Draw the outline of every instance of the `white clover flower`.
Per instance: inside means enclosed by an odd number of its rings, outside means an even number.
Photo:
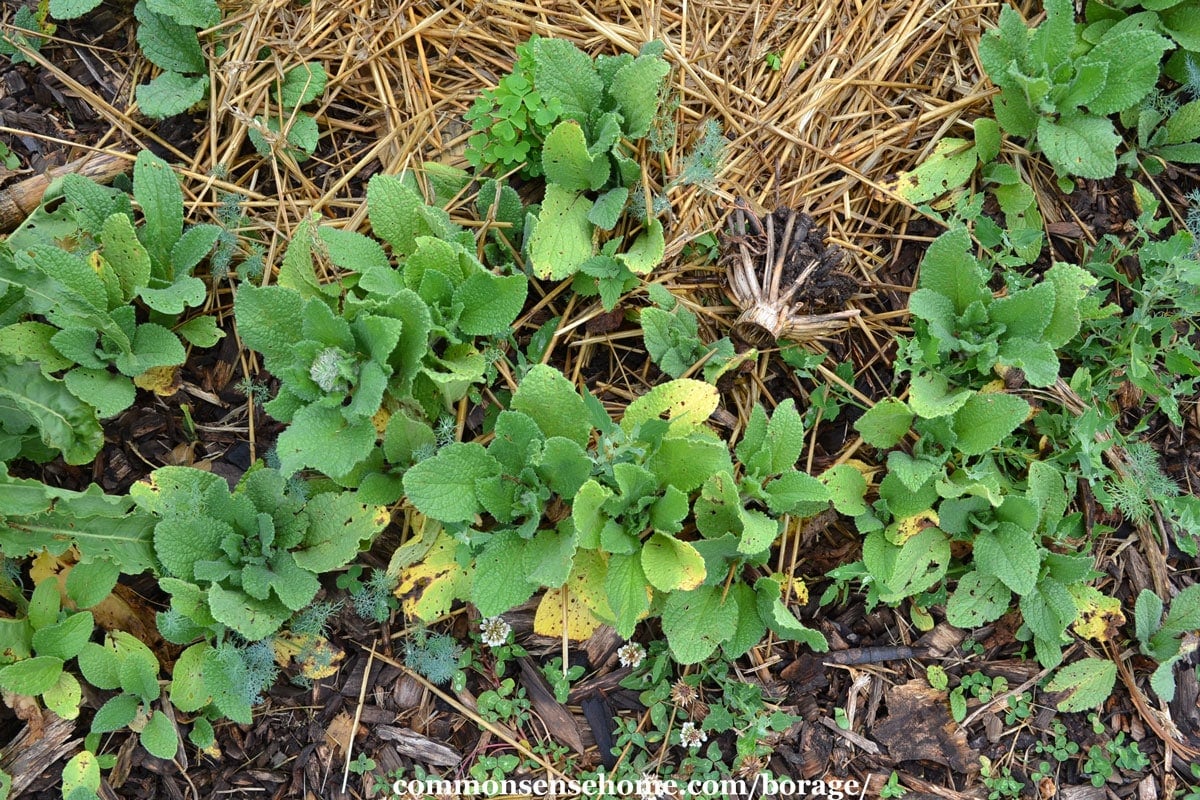
[[[636,783],[636,787],[638,800],[660,800],[666,796],[667,792],[666,788],[661,780],[655,775],[649,772],[643,772]]]
[[[505,644],[511,631],[511,626],[501,617],[496,616],[482,620],[480,624],[482,642],[491,647],[497,647]]]
[[[646,655],[646,651],[640,644],[633,642],[628,642],[617,650],[617,653],[621,666],[635,669],[641,665],[644,660]]]
[[[695,724],[689,721],[682,724],[680,731],[680,744],[691,749],[698,749],[707,739],[707,735],[703,730],[696,728]]]

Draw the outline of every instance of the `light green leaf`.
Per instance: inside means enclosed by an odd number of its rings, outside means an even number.
[[[63,797],[67,800],[75,800],[76,792],[85,792],[98,793],[100,789],[100,769],[98,756],[90,751],[82,750],[70,759],[62,771],[62,784]]]
[[[1108,659],[1092,658],[1084,658],[1060,669],[1045,687],[1048,692],[1067,692],[1066,696],[1057,703],[1058,710],[1067,713],[1080,712],[1099,706],[1108,699],[1114,686],[1117,673],[1117,665]]]
[[[655,453],[647,460],[646,465],[658,478],[661,483],[673,486],[686,493],[698,488],[709,476],[717,472],[732,470],[732,464],[726,444],[718,438],[686,437],[669,437],[664,439]]]
[[[561,525],[554,529],[545,528],[536,532],[532,539],[527,540],[522,557],[522,569],[526,580],[535,585],[553,588],[561,587],[568,578],[577,547],[577,538],[570,525]]]
[[[614,229],[624,209],[629,196],[629,189],[625,187],[617,187],[606,192],[596,199],[588,213],[588,219],[593,225],[608,232]]]
[[[722,586],[702,586],[689,592],[673,592],[668,596],[662,611],[662,627],[674,659],[680,664],[699,663],[712,654],[721,643],[730,639],[737,629],[738,605],[732,598],[724,598]]]
[[[267,359],[268,370],[291,361],[296,336],[295,323],[302,315],[303,300],[298,292],[276,286],[262,288],[244,284],[238,289],[235,301],[235,314],[240,338],[247,347],[260,353]]]
[[[68,464],[76,465],[90,462],[103,445],[103,433],[92,407],[71,394],[63,382],[51,379],[42,375],[36,364],[28,363],[16,365],[0,365],[0,413],[6,416],[6,427],[11,430],[14,422],[35,428],[41,444],[60,451]]]
[[[640,556],[642,569],[648,582],[655,588],[663,592],[684,591],[694,589],[702,584],[706,575],[704,560],[692,545],[668,535],[656,532],[645,542]]]
[[[1060,173],[1095,179],[1111,177],[1116,172],[1116,149],[1120,142],[1120,138],[1109,119],[1093,116],[1080,115],[1063,118],[1057,123],[1044,116],[1038,121],[1037,140],[1050,162]]]
[[[820,476],[820,480],[828,487],[834,507],[838,512],[850,516],[858,516],[866,512],[867,507],[863,499],[866,489],[866,480],[862,473],[852,465],[842,464],[828,470]]]
[[[990,293],[987,288],[987,276],[971,252],[971,240],[966,228],[955,228],[939,236],[929,247],[921,264],[919,281],[920,287],[929,289],[951,300],[957,314],[963,313],[972,302],[990,300]]]
[[[436,234],[424,212],[425,204],[417,192],[397,176],[379,174],[372,177],[368,184],[367,197],[368,212],[374,233],[389,243],[398,256],[406,257],[416,250],[416,237]]]
[[[120,573],[119,566],[107,559],[96,559],[77,563],[67,576],[65,584],[67,595],[77,608],[84,609],[94,606],[105,599],[112,591],[116,584]]]
[[[994,531],[980,531],[976,536],[974,546],[974,559],[977,569],[981,574],[994,576],[1002,580],[1007,587],[1019,595],[1025,595],[1033,590],[1037,582],[1041,561],[1032,533],[1009,522],[1001,522]]]
[[[151,276],[151,260],[144,246],[138,241],[136,232],[128,216],[119,213],[108,216],[103,225],[101,235],[103,256],[116,275],[120,286],[123,301],[128,302],[137,294],[138,290],[146,286]]]
[[[641,557],[628,555],[614,554],[609,557],[604,585],[607,598],[615,617],[615,627],[619,635],[625,638],[631,637],[638,621],[646,616],[649,610],[652,594],[652,590],[643,571]]]
[[[192,318],[177,327],[174,331],[187,342],[197,347],[204,348],[212,347],[224,336],[224,332],[217,325],[216,317],[209,315],[205,315]]]
[[[89,684],[101,690],[113,690],[118,688],[120,684],[120,660],[114,648],[110,646],[88,642],[78,656],[77,662],[82,675]]]
[[[60,354],[51,342],[52,337],[58,332],[58,328],[42,322],[28,321],[12,324],[0,329],[0,353],[19,363],[25,361],[36,361],[43,373],[47,375],[67,368],[73,365],[75,361]]]
[[[196,712],[211,702],[212,694],[206,684],[204,667],[206,654],[213,648],[206,642],[200,642],[189,647],[180,654],[172,673],[173,678],[170,689],[170,701],[180,711],[186,713]]]
[[[1132,107],[1154,89],[1159,76],[1159,63],[1163,54],[1172,44],[1169,40],[1149,30],[1126,29],[1115,35],[1107,35],[1081,59],[1078,65],[1080,69],[1091,63],[1107,64],[1107,79],[1101,92],[1088,103],[1090,112],[1102,116],[1119,112]]]
[[[648,273],[661,263],[665,254],[665,240],[662,222],[658,219],[652,219],[647,222],[642,232],[635,239],[626,251],[616,254],[616,259],[623,264],[632,272],[639,275],[644,275]]]
[[[194,28],[174,21],[168,16],[153,12],[146,2],[139,2],[133,9],[138,22],[137,39],[143,55],[161,69],[182,73],[207,73],[205,58]]]
[[[82,401],[89,403],[95,407],[100,418],[109,418],[115,416],[131,406],[135,399],[135,388],[131,378],[100,369],[75,368],[66,373],[63,377],[64,382],[69,391]]]
[[[1002,342],[997,358],[997,364],[1021,369],[1028,384],[1037,387],[1048,387],[1053,385],[1058,378],[1060,365],[1054,349],[1049,343],[1026,338],[1013,338]]]
[[[909,492],[915,493],[936,474],[943,469],[943,465],[935,460],[923,458],[915,458],[899,449],[888,453],[887,464],[888,476],[895,476]]]
[[[974,129],[975,149],[980,163],[985,165],[994,160],[999,155],[1001,144],[1001,134],[999,124],[994,120],[987,117],[980,117],[973,122]]]
[[[592,203],[583,194],[571,191],[557,184],[547,184],[546,192],[537,223],[529,242],[529,255],[532,268],[538,277],[544,279],[560,280],[574,274],[582,264],[595,254],[592,238],[593,227],[587,218]]]
[[[318,574],[332,571],[348,564],[391,519],[385,508],[367,505],[359,502],[353,493],[324,493],[311,498],[305,506],[309,519],[309,526],[300,549],[293,552],[295,563],[303,569]]]
[[[476,559],[476,566],[471,586],[470,599],[483,617],[493,617],[510,610],[530,598],[539,586],[527,582],[514,567],[521,564],[526,541],[515,530],[493,532]]]
[[[210,84],[209,75],[186,75],[170,70],[163,72],[148,83],[136,86],[136,98],[139,110],[148,117],[160,119],[184,113],[207,98]]]
[[[598,191],[609,178],[610,164],[607,154],[601,154],[595,157],[589,154],[583,130],[579,123],[571,120],[563,120],[552,130],[543,143],[542,164],[547,184],[555,184],[573,192]]]
[[[1045,280],[1055,286],[1055,298],[1052,315],[1042,337],[1045,342],[1056,349],[1064,346],[1078,335],[1081,323],[1080,304],[1090,289],[1096,285],[1098,279],[1082,267],[1067,263],[1057,262],[1045,273]]]
[[[546,365],[535,365],[522,380],[513,396],[511,410],[522,412],[532,418],[547,437],[562,436],[582,446],[587,446],[592,429],[584,402],[571,382],[557,370]]]
[[[523,308],[527,293],[527,279],[522,275],[498,276],[482,272],[471,276],[454,291],[454,303],[463,309],[458,320],[459,329],[464,334],[474,336],[494,336],[508,331]]]
[[[57,20],[69,20],[78,18],[98,7],[103,0],[50,0],[49,7],[49,14]]]
[[[669,434],[678,435],[700,428],[716,409],[719,399],[716,386],[692,379],[678,379],[656,386],[629,404],[620,423],[622,429],[630,435],[642,424],[648,420],[663,418],[669,421]]]
[[[1008,296],[994,301],[989,305],[988,314],[991,320],[1004,325],[1006,334],[1009,338],[1022,337],[1035,340],[1039,339],[1050,322],[1055,306],[1055,285],[1047,280],[1035,286],[1014,292]]]
[[[360,463],[367,458],[376,444],[377,434],[371,420],[359,418],[349,423],[338,407],[313,404],[302,407],[294,414],[290,425],[279,435],[276,445],[281,471],[290,475],[305,467],[315,469],[331,477],[338,478],[346,476]]]
[[[183,196],[178,177],[166,162],[148,151],[142,151],[135,162],[133,186],[135,199],[141,208],[145,219],[141,232],[141,240],[149,254],[157,276],[169,281],[175,276],[169,273],[171,251],[183,233]],[[139,40],[148,27],[144,21],[139,30]],[[206,71],[200,55],[200,68],[190,71],[199,72]],[[195,34],[189,31],[188,35],[195,39]]]
[[[228,627],[248,641],[257,641],[267,638],[278,630],[291,617],[293,612],[277,600],[259,600],[239,591],[228,590],[217,583],[208,589],[208,602],[211,613],[215,620]]]
[[[594,109],[600,108],[603,85],[589,56],[566,39],[540,38],[531,44],[534,57],[534,86],[545,102],[550,103],[557,100],[561,107],[563,117],[584,124]]]
[[[913,376],[910,383],[909,405],[920,418],[931,419],[953,414],[960,410],[974,394],[968,389],[960,389],[950,392],[948,379],[940,373],[921,373]]]
[[[142,745],[149,753],[157,758],[170,760],[174,758],[178,750],[179,743],[177,730],[175,726],[161,710],[156,710],[141,732],[139,737]]]
[[[885,398],[870,409],[854,423],[854,427],[860,434],[866,443],[877,448],[890,448],[899,443],[910,429],[914,414],[906,403],[895,398]]]
[[[201,29],[211,28],[219,24],[221,20],[221,11],[214,0],[147,0],[147,4],[152,11],[171,18],[178,23]]]
[[[976,151],[967,140],[953,137],[945,137],[935,142],[934,149],[914,170],[901,172],[888,187],[902,198],[913,204],[925,203],[965,184],[973,174],[977,161]]]
[[[946,621],[956,627],[969,630],[982,626],[1001,617],[1009,608],[1011,597],[1010,591],[999,578],[993,575],[986,575],[979,571],[973,570],[960,578],[956,589],[949,599],[946,606]]]
[[[729,595],[737,605],[738,609],[737,627],[732,637],[721,645],[723,651],[728,658],[734,659],[739,658],[761,642],[767,628],[758,610],[758,597],[752,588],[739,580],[729,587]]]
[[[120,730],[129,725],[135,718],[140,705],[139,699],[132,694],[122,693],[109,699],[95,714],[91,728],[91,733],[105,733]]]
[[[34,651],[40,656],[53,656],[65,661],[77,656],[91,637],[94,626],[94,619],[91,612],[85,611],[72,614],[60,622],[40,628],[34,632],[31,643]]]
[[[832,494],[828,486],[817,478],[799,471],[790,471],[767,483],[764,489],[767,496],[767,505],[774,514],[792,513],[802,516],[807,516],[825,507],[831,500]]]
[[[328,78],[322,64],[310,60],[288,70],[280,87],[278,98],[282,107],[288,110],[311,103],[324,93]]]
[[[762,577],[755,582],[754,589],[756,594],[758,615],[775,634],[785,640],[802,642],[815,652],[827,652],[829,648],[827,640],[821,633],[802,624],[782,601],[782,584],[774,577]]]
[[[980,455],[994,448],[1026,419],[1030,411],[1030,405],[1022,398],[1009,394],[996,392],[983,394],[972,394],[955,414],[952,425],[957,437],[956,445],[959,451],[967,455]]]
[[[441,522],[466,522],[472,520],[476,514],[483,510],[475,495],[476,480],[500,474],[501,466],[481,445],[474,443],[450,443],[434,456],[415,465],[404,474],[403,482],[409,501],[421,512]]]
[[[132,344],[132,355],[118,354],[113,364],[123,373],[130,376],[136,376],[154,367],[161,366],[173,366],[182,364],[186,358],[186,352],[178,337],[169,329],[154,323],[145,323],[138,325]]]
[[[36,696],[54,687],[63,668],[63,659],[51,656],[38,656],[10,664],[0,669],[0,688],[17,695]]]
[[[629,139],[639,139],[647,135],[659,108],[659,94],[663,81],[670,69],[666,61],[657,56],[641,55],[619,69],[613,77],[607,91],[614,100],[623,120],[623,131]]]

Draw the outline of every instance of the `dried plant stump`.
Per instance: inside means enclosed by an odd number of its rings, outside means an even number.
[[[857,291],[856,279],[839,270],[845,254],[839,247],[825,245],[826,231],[807,214],[783,206],[761,219],[740,200],[731,216],[723,247],[728,282],[737,306],[742,310],[732,329],[734,337],[754,347],[769,347],[782,338],[801,341],[826,337],[845,329],[860,313],[859,309],[827,310],[843,306]]]

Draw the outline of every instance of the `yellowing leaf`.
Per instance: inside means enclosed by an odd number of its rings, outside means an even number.
[[[977,161],[976,151],[970,142],[961,138],[945,137],[938,141],[932,154],[916,169],[900,173],[893,181],[882,183],[883,188],[914,204],[924,203],[964,184],[970,179]]]
[[[182,384],[179,374],[179,366],[157,366],[149,369],[133,378],[134,384],[140,388],[151,391],[160,396],[172,396],[178,391]]]
[[[916,534],[929,527],[936,527],[940,521],[936,512],[929,509],[893,522],[889,527],[886,534],[888,540],[898,546],[902,545]]]
[[[626,410],[620,426],[627,432],[631,432],[647,420],[662,418],[669,420],[671,433],[677,435],[700,427],[717,408],[719,397],[716,387],[703,381],[691,379],[677,379],[655,387],[631,403]]]
[[[378,435],[382,436],[385,434],[391,414],[386,408],[380,408],[372,417],[372,423],[375,428]]]
[[[604,585],[606,567],[601,557],[593,551],[581,550],[576,555],[571,573],[563,587],[548,590],[540,602],[535,614],[534,631],[540,635],[554,637],[566,636],[570,640],[582,641],[590,637],[600,625],[603,619],[612,619],[613,613],[607,600]]]
[[[1068,588],[1079,614],[1072,628],[1078,635],[1101,642],[1107,642],[1119,635],[1125,620],[1119,599],[1107,596],[1093,587],[1084,585],[1072,585]]]
[[[337,672],[337,666],[344,658],[345,653],[323,637],[307,634],[298,634],[285,630],[276,635],[272,642],[276,662],[282,667],[288,667],[289,663],[294,663],[303,677],[313,681],[331,676]]]
[[[431,621],[447,613],[454,599],[468,596],[470,589],[470,574],[456,561],[455,554],[459,543],[450,536],[442,532],[423,560],[404,569],[395,593],[401,600],[404,613],[415,616],[425,621]]]

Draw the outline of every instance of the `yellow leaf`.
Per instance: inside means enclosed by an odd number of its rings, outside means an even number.
[[[900,546],[924,529],[937,526],[940,521],[936,512],[929,509],[893,522],[885,533],[887,539],[893,544]]]
[[[1093,587],[1084,585],[1072,585],[1067,588],[1072,596],[1079,615],[1072,629],[1082,637],[1092,639],[1099,642],[1107,642],[1119,635],[1125,620],[1119,599],[1107,596]]]
[[[179,374],[179,366],[156,366],[133,378],[134,384],[140,388],[152,391],[159,396],[172,396],[178,391],[182,384]]]
[[[620,425],[626,432],[630,432],[647,420],[663,418],[669,421],[669,431],[677,435],[700,427],[717,408],[719,397],[716,387],[705,382],[691,379],[677,379],[657,386],[635,400],[628,406]]]
[[[372,417],[372,423],[379,436],[384,436],[391,414],[387,409],[381,407]]]
[[[459,543],[449,535],[441,532],[433,546],[421,561],[403,569],[395,595],[401,599],[403,612],[425,621],[437,619],[448,612],[453,600],[468,596],[470,588],[470,573],[459,564],[455,557]]]
[[[960,138],[946,137],[938,140],[933,152],[914,170],[902,172],[892,181],[885,181],[881,185],[885,190],[893,193],[913,204],[925,203],[966,183],[974,171],[977,161],[977,155],[971,142]]]
[[[581,550],[576,553],[572,570],[564,587],[548,590],[543,597],[535,613],[534,630],[537,634],[550,637],[562,637],[564,630],[564,620],[567,639],[579,641],[588,639],[605,619],[612,619],[613,615],[603,586],[606,568],[601,556],[593,551]]]
[[[924,608],[914,604],[910,606],[910,618],[917,629],[923,632],[927,632],[931,630],[935,627],[935,622],[931,614]]]
[[[282,667],[286,667],[293,662],[302,676],[310,680],[317,680],[331,676],[337,672],[337,666],[344,658],[344,652],[334,646],[326,638],[308,634],[298,634],[285,630],[277,634],[272,642],[276,662]]]

